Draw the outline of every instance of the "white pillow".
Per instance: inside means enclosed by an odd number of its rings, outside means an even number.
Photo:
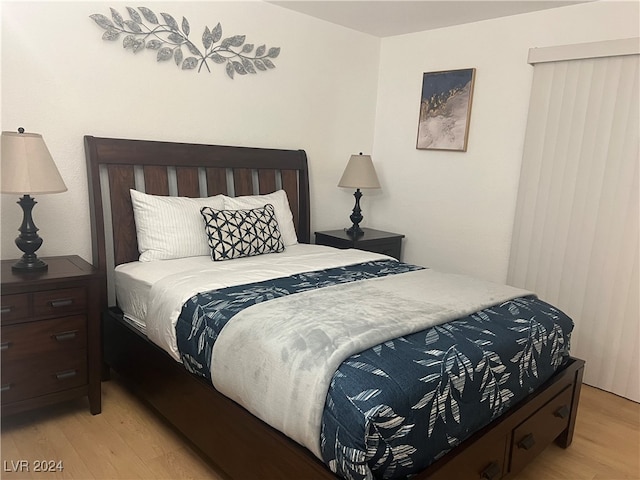
[[[162,196],[150,195],[131,189],[130,193],[132,201],[140,256],[139,260],[143,262],[206,255],[210,255],[210,251],[200,209],[206,206],[216,209],[224,209],[224,201],[222,195],[205,198],[197,198]]]
[[[254,209],[263,207],[267,204],[274,205],[276,218],[285,247],[286,246],[297,244],[298,241],[293,221],[293,217],[288,200],[287,194],[283,189],[266,195],[260,195],[233,197],[224,196],[224,208],[228,210]]]

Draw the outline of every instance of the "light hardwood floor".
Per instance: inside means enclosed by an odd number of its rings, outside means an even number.
[[[184,440],[158,419],[115,379],[103,384],[103,413],[96,416],[89,415],[87,401],[82,399],[33,412],[3,419],[1,437],[2,478],[13,479],[221,479],[214,469],[196,454]],[[597,480],[640,479],[640,405],[589,386],[583,386],[581,400],[573,444],[567,451],[552,444],[518,476],[516,480]],[[63,470],[46,473],[34,473],[35,461],[62,461]],[[30,471],[17,472],[21,465],[28,465]],[[20,459],[29,462],[20,464]]]

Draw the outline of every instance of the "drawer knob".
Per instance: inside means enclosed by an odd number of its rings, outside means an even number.
[[[73,299],[71,298],[68,298],[64,299],[54,300],[50,301],[50,305],[54,308],[58,308],[72,305],[73,303]]]
[[[558,409],[554,412],[554,416],[559,418],[564,419],[568,417],[570,413],[570,409],[567,405],[563,405]]]
[[[8,350],[11,344],[10,342],[2,342],[4,343],[0,343],[0,351],[3,351]]]
[[[11,384],[5,384],[0,387],[0,392],[5,392],[10,390],[11,386]]]
[[[499,478],[501,473],[501,469],[499,465],[495,462],[491,462],[480,474],[480,478],[484,480],[493,480]]]
[[[519,449],[529,450],[536,444],[535,439],[533,434],[529,433],[519,441],[517,445]]]
[[[12,306],[2,306],[0,310],[0,314],[6,314],[11,312],[13,308]]]
[[[73,370],[68,370],[56,373],[55,377],[59,380],[65,380],[73,377],[76,376],[77,372],[75,369],[71,369]]]
[[[71,331],[67,331],[54,334],[51,336],[56,339],[54,340],[60,341],[64,341],[71,340],[75,338],[76,338],[78,330],[69,330]]]

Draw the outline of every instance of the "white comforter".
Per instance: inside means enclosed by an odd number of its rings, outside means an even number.
[[[333,286],[287,296],[252,306],[237,314],[223,329],[214,345],[211,374],[213,384],[222,393],[236,401],[260,418],[308,448],[318,457],[321,419],[330,380],[337,367],[349,356],[388,340],[452,320],[530,292],[459,275],[443,274],[430,269]],[[183,303],[195,293],[299,273],[389,257],[355,250],[339,251],[325,247],[299,245],[295,256],[288,246],[289,255],[278,254],[224,262],[210,262],[213,266],[170,275],[155,282],[150,292],[147,319],[147,333],[152,340],[179,359],[175,336],[175,325]]]

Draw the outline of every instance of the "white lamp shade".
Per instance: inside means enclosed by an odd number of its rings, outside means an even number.
[[[351,155],[343,174],[338,184],[339,187],[364,188],[380,188],[380,184],[370,155]]]
[[[35,194],[58,193],[68,190],[44,141],[42,135],[33,133],[21,133],[4,131],[1,135],[0,176],[0,192],[16,194]]]

